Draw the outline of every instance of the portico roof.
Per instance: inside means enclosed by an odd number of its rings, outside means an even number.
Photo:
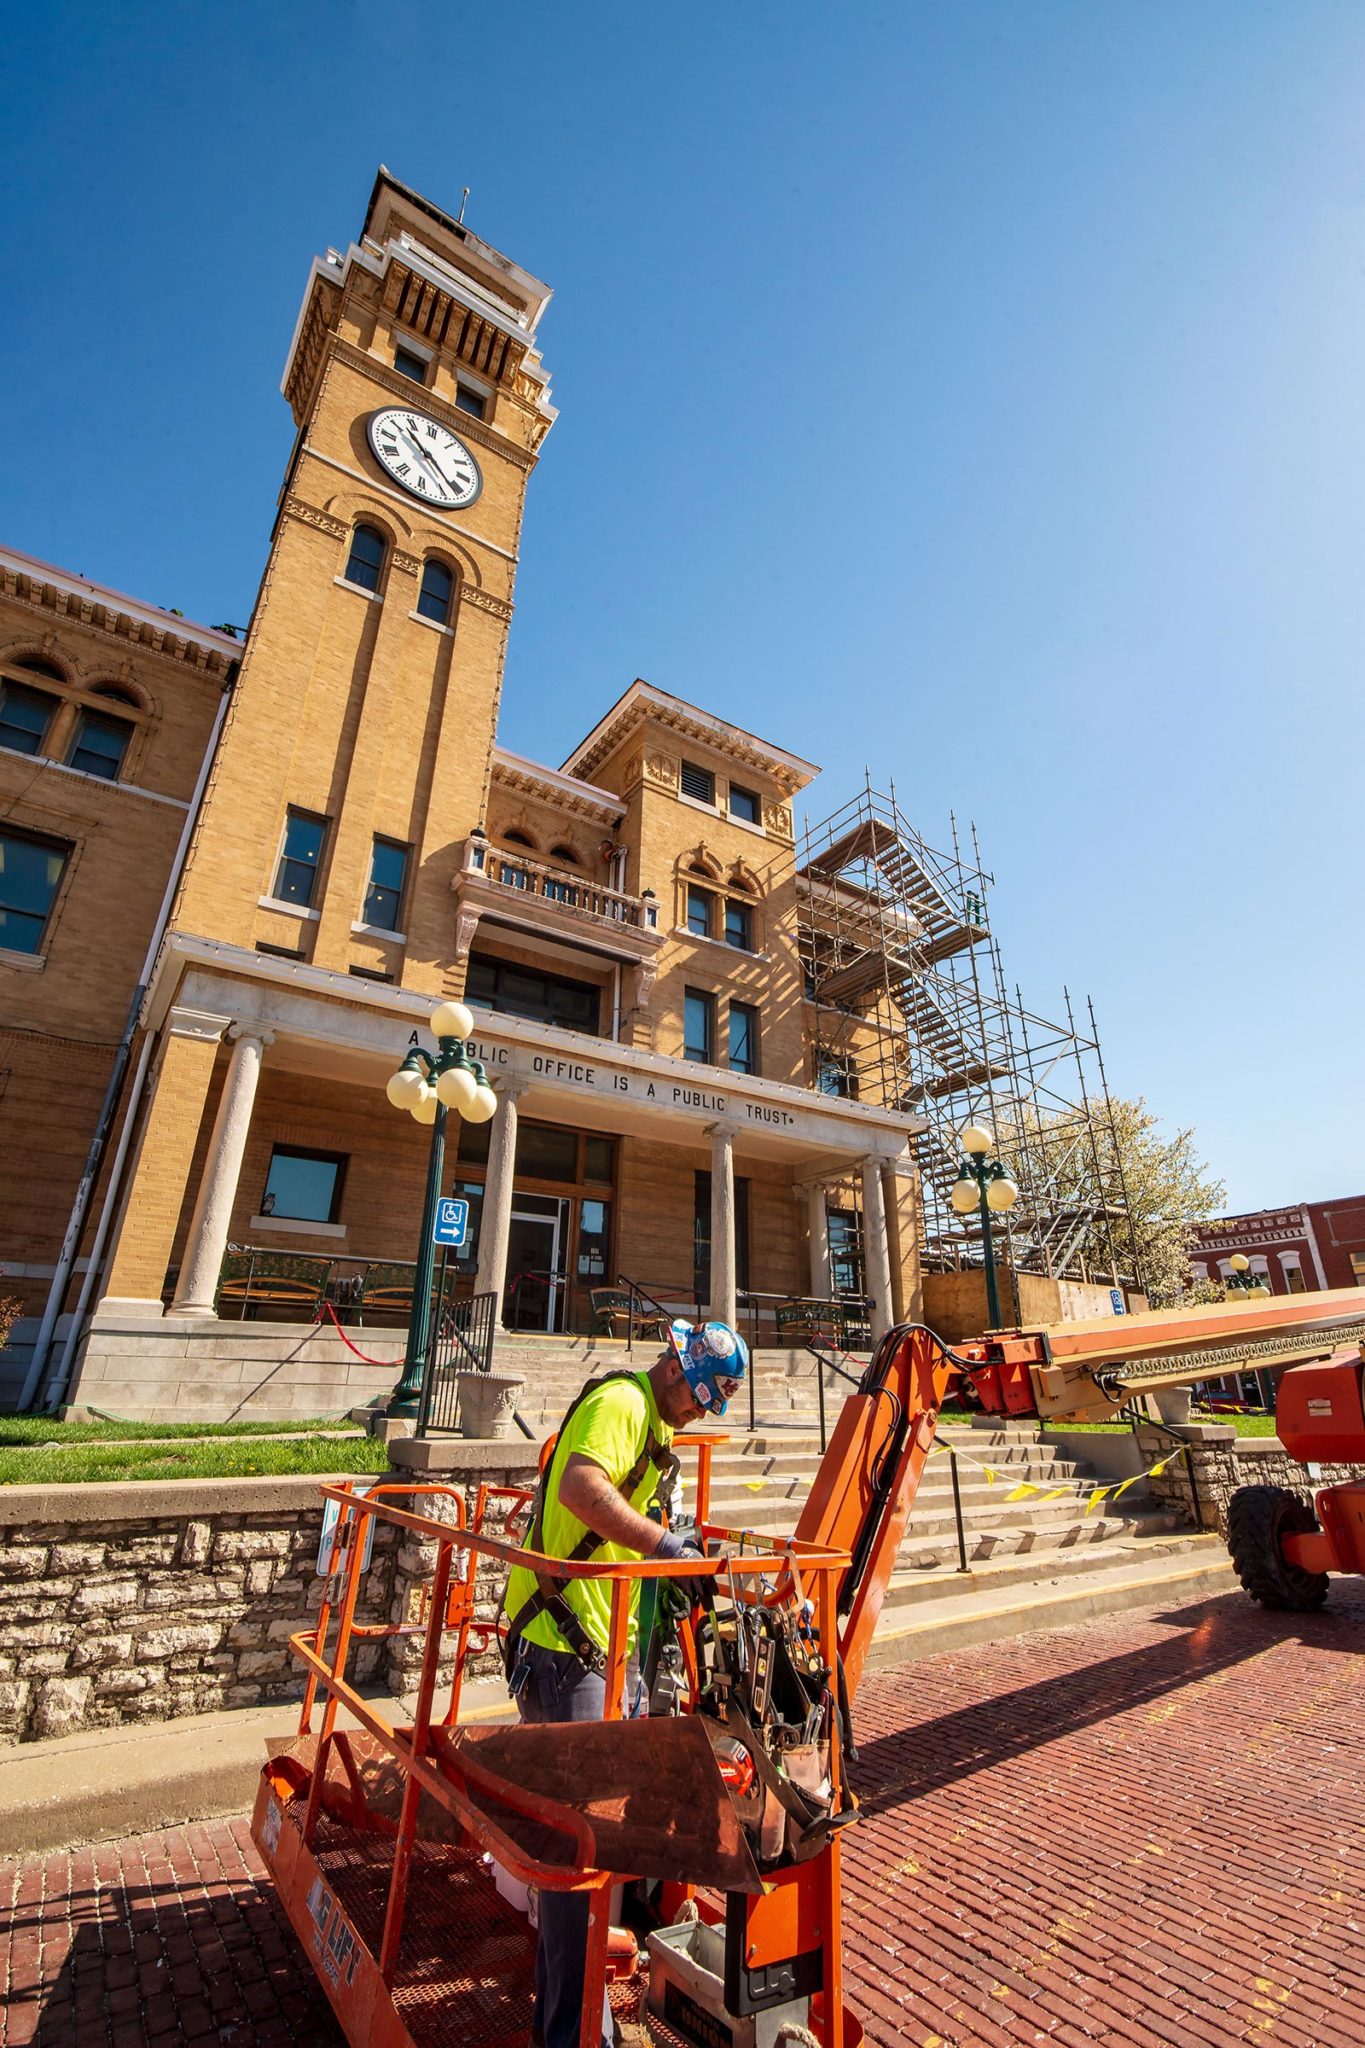
[[[804,1172],[837,1171],[868,1155],[895,1160],[924,1124],[923,1118],[785,1083],[690,1064],[677,1058],[472,1006],[477,1050],[495,1084],[518,1089],[522,1111],[611,1132],[648,1135],[678,1143],[700,1143],[716,1123],[733,1128],[738,1151],[784,1158]],[[143,1018],[153,1028],[175,1007],[262,1026],[275,1034],[271,1065],[331,1071],[360,1085],[381,1087],[413,1043],[427,1043],[434,998],[401,988],[365,983],[302,963],[287,963],[221,942],[176,933],[166,942]]]

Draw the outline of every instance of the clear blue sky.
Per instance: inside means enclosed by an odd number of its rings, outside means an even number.
[[[557,288],[541,334],[562,415],[531,485],[502,740],[554,763],[637,673],[822,761],[811,815],[835,808],[873,766],[932,840],[953,810],[979,821],[1009,973],[1043,1014],[1058,1014],[1062,982],[1095,997],[1113,1085],[1195,1131],[1238,1208],[1365,1186],[1365,1059],[1361,1059],[1362,495],[1365,461],[1365,8],[1316,0],[1038,0],[983,4],[594,4],[313,6],[33,9],[11,19],[0,99],[0,171],[9,200],[0,538],[206,622],[248,617],[292,428],[277,386],[311,255],[354,238],[378,161],[449,206],[470,186],[469,225]]]

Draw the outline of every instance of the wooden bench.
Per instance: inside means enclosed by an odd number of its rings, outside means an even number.
[[[315,1317],[323,1299],[332,1261],[299,1255],[230,1253],[224,1262],[217,1297],[217,1313],[222,1314],[225,1307],[239,1307],[243,1315],[256,1307],[302,1309]]]

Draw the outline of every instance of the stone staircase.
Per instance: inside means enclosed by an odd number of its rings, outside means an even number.
[[[937,1443],[957,1449],[967,1565],[961,1569],[949,1457],[937,1451],[925,1470],[881,1615],[871,1662],[885,1664],[1034,1627],[1050,1626],[1165,1598],[1192,1599],[1232,1589],[1231,1564],[1220,1538],[1196,1533],[1136,1488],[1119,1503],[1105,1502],[1086,1512],[1096,1473],[1040,1440],[1034,1423],[988,1426],[941,1426]],[[754,1358],[756,1428],[749,1432],[747,1396],[737,1398],[724,1425],[732,1440],[713,1451],[710,1520],[771,1539],[793,1532],[821,1459],[815,1366],[808,1352],[760,1351]],[[646,1369],[656,1354],[652,1344],[637,1344],[632,1358],[621,1341],[499,1335],[494,1369],[526,1375],[518,1411],[538,1436],[550,1433],[585,1380],[612,1368]],[[849,1387],[827,1375],[826,1424],[831,1432]],[[1006,1496],[1022,1480],[1064,1492],[1051,1502],[1038,1495],[1011,1502]],[[691,1507],[693,1460],[684,1456],[685,1504]]]

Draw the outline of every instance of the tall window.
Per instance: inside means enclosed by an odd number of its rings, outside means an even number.
[[[854,1062],[850,1056],[821,1050],[817,1052],[815,1084],[818,1092],[828,1095],[856,1099],[858,1095],[858,1079]]]
[[[28,755],[36,755],[41,751],[49,720],[57,702],[50,694],[6,680],[0,687],[0,746]]]
[[[524,968],[488,955],[470,954],[464,995],[467,1001],[503,1013],[596,1035],[600,1028],[601,991],[595,986]]]
[[[133,728],[123,720],[90,711],[82,711],[67,756],[67,766],[113,781],[117,779]]]
[[[753,917],[751,905],[731,899],[725,904],[725,942],[733,948],[748,951],[753,951]]]
[[[396,932],[400,927],[408,848],[396,842],[376,837],[373,842],[370,874],[362,912],[364,924]]]
[[[292,809],[287,812],[284,836],[273,888],[275,900],[301,908],[311,907],[314,900],[327,828],[327,820],[305,811]]]
[[[338,1219],[347,1161],[345,1155],[277,1145],[273,1150],[261,1203],[261,1214],[302,1221],[335,1223]]]
[[[731,817],[756,825],[761,822],[760,799],[756,792],[737,786],[733,782],[729,785],[728,806]]]
[[[687,1061],[698,1063],[713,1064],[715,1056],[715,996],[709,993],[688,988],[684,992],[684,1056]]]
[[[386,553],[386,543],[383,535],[373,526],[362,524],[355,527],[344,579],[370,592],[378,592]]]
[[[683,794],[708,805],[715,805],[715,776],[711,771],[697,764],[684,759],[681,764],[680,786]]]
[[[428,559],[424,565],[416,610],[421,616],[441,625],[447,625],[450,619],[454,590],[454,577],[452,571],[443,563],[435,559]]]
[[[865,1285],[861,1219],[855,1211],[829,1210],[828,1215],[828,1231],[831,1261],[831,1281],[836,1296],[865,1296]]]
[[[697,937],[710,938],[712,929],[712,897],[709,891],[690,884],[687,889],[686,924],[688,932]]]
[[[70,851],[70,844],[29,834],[0,830],[0,949],[33,954],[39,951],[47,919],[59,888]]]
[[[728,1013],[729,1049],[729,1065],[732,1071],[753,1075],[758,1074],[758,1010],[753,1006],[731,1000]]]

